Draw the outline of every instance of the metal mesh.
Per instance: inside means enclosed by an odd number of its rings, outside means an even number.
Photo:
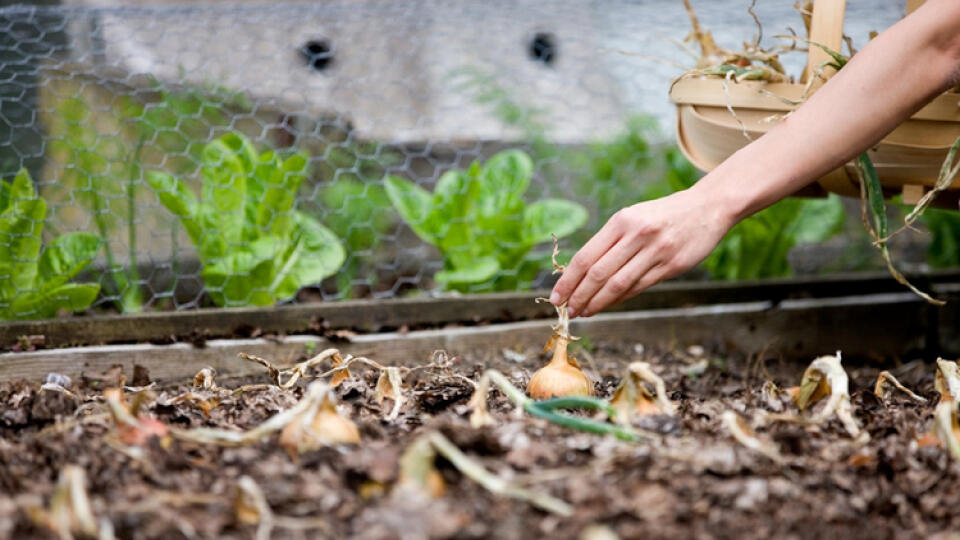
[[[580,244],[617,208],[644,199],[644,185],[660,178],[673,126],[673,110],[666,97],[670,80],[693,62],[675,42],[687,35],[688,23],[680,1],[350,1],[267,5],[231,3],[101,7],[93,0],[49,7],[15,6],[0,8],[0,172],[7,183],[24,167],[45,203],[41,251],[9,247],[37,232],[37,228],[6,233],[4,304],[8,316],[51,316],[35,302],[16,314],[8,312],[17,295],[68,295],[53,311],[70,311],[74,293],[48,287],[54,268],[69,268],[69,250],[53,254],[62,234],[83,231],[103,239],[91,263],[70,282],[99,284],[93,310],[183,309],[201,306],[391,296],[451,289],[434,279],[444,268],[444,254],[401,220],[384,188],[384,177],[394,174],[431,191],[448,170],[465,170],[507,148],[521,148],[533,158],[532,181],[522,199],[528,205],[548,197],[573,201],[585,207],[590,219],[562,242],[568,249]],[[244,296],[244,280],[210,271],[215,264],[244,268],[239,252],[301,248],[300,238],[280,238],[280,248],[254,245],[246,235],[232,239],[211,260],[149,179],[152,172],[166,172],[202,200],[209,193],[202,187],[209,143],[229,134],[243,135],[261,155],[272,150],[286,159],[300,151],[307,161],[305,178],[297,187],[294,210],[327,228],[343,247],[343,259],[326,278],[281,284],[283,268],[275,268]],[[744,1],[698,2],[701,19],[723,43],[733,44],[756,33]],[[899,3],[854,2],[848,13],[847,31],[861,44],[869,30],[885,28],[902,14]],[[546,284],[548,264],[539,272],[500,267],[497,284],[489,280],[478,290],[525,289]],[[770,35],[801,24],[789,2],[768,2],[757,7]],[[213,226],[250,218],[241,209],[206,216]],[[274,215],[259,222],[260,229],[305,235],[300,226],[284,229]],[[523,259],[539,264],[548,245],[540,241]],[[256,296],[275,284],[296,294]],[[271,252],[274,267],[289,263],[289,257]],[[795,73],[804,60],[800,55],[787,63]],[[267,198],[263,192],[239,192],[242,197]],[[242,291],[224,301],[230,286]],[[253,263],[250,272],[267,272]]]

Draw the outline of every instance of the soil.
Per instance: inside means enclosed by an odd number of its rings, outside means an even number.
[[[601,397],[611,396],[628,361],[645,360],[663,377],[679,414],[640,417],[636,426],[663,435],[658,442],[629,442],[573,430],[519,413],[500,391],[491,391],[489,402],[496,425],[476,429],[469,423],[472,384],[486,368],[497,368],[521,389],[545,357],[532,352],[475,351],[453,359],[450,365],[404,374],[405,403],[395,421],[384,419],[394,404],[375,400],[377,370],[359,367],[336,389],[341,411],[359,426],[363,442],[289,455],[274,433],[251,445],[228,447],[187,441],[170,436],[134,441],[120,433],[103,402],[103,389],[123,384],[147,385],[149,374],[114,371],[71,382],[72,395],[41,389],[39,380],[0,384],[0,538],[58,538],[36,509],[48,508],[62,468],[73,463],[85,471],[93,515],[110,523],[116,538],[253,537],[259,534],[277,538],[596,538],[612,532],[623,538],[744,538],[753,537],[946,538],[960,527],[960,467],[940,445],[916,443],[932,426],[935,365],[917,360],[891,370],[901,382],[930,401],[922,405],[897,392],[882,401],[871,392],[880,368],[845,361],[856,419],[870,435],[869,443],[855,443],[836,419],[819,426],[779,422],[756,428],[759,434],[776,442],[784,459],[779,464],[733,440],[721,424],[720,415],[731,408],[749,421],[758,411],[797,412],[793,404],[762,389],[770,379],[782,388],[798,385],[805,366],[771,359],[762,361],[712,347],[675,351],[628,350],[597,343],[576,351]],[[216,381],[223,389],[253,385],[241,392],[220,391],[218,401],[174,399],[188,392],[206,395],[188,382],[153,386],[141,409],[171,428],[217,427],[247,430],[296,403],[305,390],[303,380],[288,391],[272,385],[265,372],[263,377]],[[563,518],[522,501],[490,493],[441,456],[435,462],[446,489],[439,497],[398,484],[400,456],[414,438],[438,430],[474,461],[513,484],[548,493],[574,506],[573,515]],[[274,515],[269,529],[248,506],[236,504],[240,484],[253,479]]]

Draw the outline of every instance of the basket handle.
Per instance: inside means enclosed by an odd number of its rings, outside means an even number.
[[[821,44],[835,51],[841,51],[843,39],[843,23],[845,14],[846,0],[815,0],[813,7],[810,32],[810,41]],[[823,63],[830,60],[830,56],[819,47],[810,44],[807,63],[802,79],[804,82],[808,81]],[[829,78],[835,71],[831,68],[824,68],[821,73],[824,79]],[[823,83],[822,79],[812,83],[814,88]]]
[[[846,0],[815,0],[811,19],[810,40],[821,44],[835,51],[841,51],[843,38],[843,23],[845,15]],[[829,55],[818,47],[810,45],[807,64],[803,73],[802,81],[806,82],[824,61],[829,60]],[[906,14],[910,14],[922,5],[926,0],[906,0]],[[835,71],[831,68],[824,68],[821,74],[824,79],[829,78]],[[820,80],[814,82],[813,87],[818,86],[824,82]]]

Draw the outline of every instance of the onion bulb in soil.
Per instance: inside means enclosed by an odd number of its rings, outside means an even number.
[[[281,447],[287,450],[293,458],[300,453],[315,450],[324,446],[343,444],[359,444],[361,439],[359,430],[351,420],[340,415],[336,408],[336,404],[329,395],[323,395],[318,403],[291,421],[282,431],[279,442]]]
[[[567,355],[567,347],[570,341],[577,339],[569,335],[569,317],[565,304],[556,308],[558,314],[559,322],[554,328],[554,332],[544,348],[543,353],[553,348],[553,355],[550,362],[535,373],[528,384],[527,391],[530,396],[535,399],[547,399],[556,397],[579,396],[593,396],[593,384],[573,357]]]
[[[553,348],[553,356],[549,363],[534,374],[527,386],[527,393],[536,400],[572,396],[593,396],[593,384],[573,357],[567,355],[567,345],[578,338],[571,336],[569,329],[569,315],[566,302],[558,306],[554,306],[558,317],[558,323],[553,328],[553,333],[542,352],[546,352]],[[562,273],[565,268],[556,261],[559,250],[556,236],[554,236],[552,261],[555,269],[554,273]],[[537,298],[537,302],[549,300],[543,298]]]

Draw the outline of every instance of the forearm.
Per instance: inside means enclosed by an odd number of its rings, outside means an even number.
[[[929,0],[926,5],[873,40],[806,102],[778,126],[731,157],[697,184],[695,189],[724,208],[734,223],[792,193],[846,162],[877,142],[934,97],[956,83],[960,57],[960,0]]]
[[[928,0],[925,6],[875,39],[809,100],[773,130],[735,154],[690,189],[620,210],[577,252],[555,286],[550,301],[559,306],[566,302],[571,315],[590,315],[693,267],[709,254],[732,225],[747,216],[792,193],[855,156],[878,141],[930,99],[955,83],[960,61],[960,0]]]

